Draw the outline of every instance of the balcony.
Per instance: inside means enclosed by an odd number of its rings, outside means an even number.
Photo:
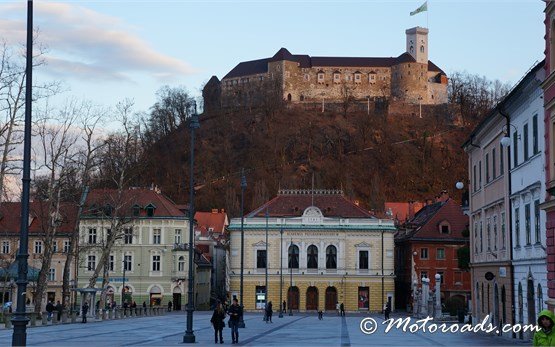
[[[174,243],[172,250],[173,251],[188,251],[188,244],[184,243]]]

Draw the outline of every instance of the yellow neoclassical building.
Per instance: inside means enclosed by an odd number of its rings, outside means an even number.
[[[298,311],[336,310],[336,304],[343,303],[346,311],[380,311],[387,300],[394,301],[394,224],[392,220],[377,219],[356,204],[350,201],[338,190],[280,190],[277,196],[244,217],[243,226],[244,236],[243,305],[247,311],[262,310],[265,304],[266,282],[268,290],[268,301],[272,301],[275,312],[280,307],[279,303],[285,301],[289,310]],[[240,299],[241,259],[241,218],[234,218],[229,225],[231,254],[230,267],[231,295]],[[390,307],[396,307],[392,301]]]

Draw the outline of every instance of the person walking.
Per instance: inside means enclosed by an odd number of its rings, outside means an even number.
[[[282,311],[283,313],[287,313],[287,309],[286,302],[285,299],[282,304]]]
[[[169,301],[168,304],[168,312],[171,312],[172,310],[172,301]]]
[[[340,315],[340,306],[339,302],[336,302],[336,307],[337,315]]]
[[[320,310],[318,312],[318,319],[321,320],[323,319],[323,312],[324,311]]]
[[[240,318],[242,314],[242,308],[238,305],[238,301],[237,298],[234,298],[232,304],[229,309],[228,313],[230,316],[229,320],[229,324],[231,329],[232,340],[232,344],[237,344],[238,342],[239,335],[238,330],[238,326]]]
[[[63,309],[63,307],[58,299],[56,306],[55,305],[55,309],[57,312],[57,321],[60,322],[61,320],[62,313]]]
[[[272,322],[272,313],[273,315],[272,303],[273,302],[269,301],[267,306],[266,309],[266,323],[270,322],[271,324]]]
[[[391,305],[389,301],[385,303],[384,310],[385,320],[386,320],[390,319],[391,307]]]
[[[539,313],[537,323],[538,321],[538,326],[541,330],[535,332],[533,339],[533,346],[555,346],[555,335],[554,330],[555,314],[549,310],[544,310]]]
[[[53,305],[52,301],[49,301],[46,306],[46,310],[48,314],[47,320],[48,318],[49,322],[52,318],[53,313],[54,309],[54,305]]]
[[[344,304],[342,302],[340,305],[340,310],[341,316],[345,316]]]
[[[87,314],[89,310],[89,307],[88,302],[85,302],[82,307],[82,323],[87,323]]]
[[[146,301],[143,301],[142,308],[143,306],[143,308],[145,316],[147,312],[147,308]]]
[[[220,344],[224,343],[222,334],[224,326],[225,326],[225,322],[224,322],[226,314],[221,303],[218,302],[210,321],[212,324],[214,329],[214,333],[215,343],[218,343],[218,335],[219,337]]]

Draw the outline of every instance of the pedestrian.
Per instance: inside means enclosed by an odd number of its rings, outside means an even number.
[[[324,311],[320,310],[318,312],[318,319],[321,320],[323,319],[323,312]]]
[[[285,299],[282,304],[282,312],[285,313],[287,312],[286,303]]]
[[[143,302],[142,306],[145,314],[146,316],[147,308],[146,301],[143,301]]]
[[[63,307],[58,299],[56,306],[55,305],[55,309],[57,312],[57,321],[60,322],[61,320],[62,313],[63,309]]]
[[[133,300],[131,304],[131,308],[136,308],[137,306],[136,302]]]
[[[89,308],[88,302],[85,302],[82,307],[82,323],[87,323],[87,315]]]
[[[539,313],[537,323],[540,330],[535,332],[533,339],[533,346],[555,346],[555,335],[554,330],[555,314],[549,310],[544,310]]]
[[[272,322],[272,313],[273,315],[272,303],[273,302],[269,301],[267,306],[266,309],[266,323],[270,322],[271,324]]]
[[[340,307],[341,316],[345,316],[344,304],[342,303],[341,302]]]
[[[111,309],[114,310],[115,309],[117,305],[115,301],[112,301],[111,304]]]
[[[385,320],[386,320],[390,319],[391,307],[391,305],[389,301],[385,303],[384,310]]]
[[[229,325],[231,329],[232,340],[232,344],[237,344],[238,342],[239,335],[238,331],[238,327],[240,318],[242,315],[242,308],[238,305],[238,301],[237,298],[234,298],[232,304],[229,309],[228,313],[230,316],[229,321]]]
[[[336,307],[337,315],[340,315],[340,306],[339,302],[336,302]]]
[[[172,310],[172,301],[169,301],[168,304],[168,312],[171,312]]]
[[[46,310],[48,314],[47,320],[51,321],[53,313],[54,309],[54,305],[53,305],[52,301],[49,301],[46,306]]]
[[[212,324],[214,329],[215,343],[218,343],[218,335],[219,337],[220,344],[224,343],[222,334],[224,326],[225,326],[225,322],[224,322],[226,314],[221,304],[222,303],[217,303],[217,305],[214,311],[210,321]]]

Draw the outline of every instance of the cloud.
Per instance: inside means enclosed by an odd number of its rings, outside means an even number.
[[[134,29],[119,18],[103,14],[84,7],[69,3],[41,2],[34,1],[34,27],[39,29],[39,39],[48,49],[45,59],[49,64],[45,70],[57,76],[71,77],[77,79],[83,79],[105,81],[132,81],[131,76],[138,73],[146,74],[153,78],[164,81],[192,74],[196,72],[188,63],[158,52],[136,34]],[[25,42],[25,3],[8,3],[0,5],[0,11],[3,15],[0,19],[0,38],[11,44]]]

